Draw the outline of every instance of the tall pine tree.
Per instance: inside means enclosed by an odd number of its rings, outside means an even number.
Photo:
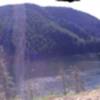
[[[11,76],[10,76],[8,71],[7,68],[7,62],[5,58],[5,54],[3,48],[4,47],[0,47],[0,94],[3,94],[3,98],[2,99],[6,100],[4,99],[9,100],[11,100],[12,92],[11,93],[13,84],[12,80]],[[1,99],[0,98],[0,100],[1,100]]]

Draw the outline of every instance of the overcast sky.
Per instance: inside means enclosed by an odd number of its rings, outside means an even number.
[[[43,6],[63,6],[70,7],[83,11],[88,13],[100,19],[100,0],[81,0],[81,2],[68,3],[66,2],[67,3],[63,2],[56,2],[56,0],[0,0],[0,4],[1,6],[4,5],[12,4],[25,3],[33,3]]]

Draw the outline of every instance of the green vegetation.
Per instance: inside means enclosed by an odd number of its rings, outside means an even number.
[[[7,63],[5,59],[4,52],[3,48],[1,46],[0,49],[0,100],[4,100],[4,98],[7,100],[11,100],[11,99],[13,95],[13,91],[14,93],[13,88],[13,84],[14,86],[12,78],[9,74],[8,70],[7,69],[7,64],[5,63]]]

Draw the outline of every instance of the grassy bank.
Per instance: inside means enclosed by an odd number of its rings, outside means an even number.
[[[65,96],[59,97],[54,96],[50,96],[44,99],[45,100],[100,100],[100,89],[94,89],[96,90],[87,91],[79,93],[75,94],[77,93],[70,93]]]

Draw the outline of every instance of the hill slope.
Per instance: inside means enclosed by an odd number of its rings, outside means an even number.
[[[92,52],[96,53],[99,52],[99,39],[100,33],[99,35],[100,29],[99,30],[100,25],[100,21],[93,17],[87,14],[74,10],[70,8],[58,8],[48,7],[46,8],[35,5],[27,4],[25,4],[27,20],[26,18],[26,25],[27,23],[26,30],[26,46],[27,44],[26,52],[25,54],[30,57],[33,58],[33,56],[39,56],[50,55],[48,56],[55,55],[67,55],[80,54]],[[0,8],[0,44],[4,46],[5,50],[8,54],[14,54],[16,50],[16,48],[12,40],[13,30],[13,24],[14,18],[13,14],[14,10],[13,11],[13,6],[6,6]]]
[[[100,33],[99,35],[100,29],[100,21],[92,16],[89,15],[85,13],[74,10],[70,8],[64,8],[46,7],[42,7],[35,5],[27,4],[23,4],[25,5],[20,5],[8,6],[0,7],[0,45],[3,46],[4,50],[6,54],[6,57],[9,63],[10,69],[14,74],[16,73],[18,77],[23,71],[23,69],[26,70],[29,76],[32,74],[34,76],[37,75],[44,76],[44,74],[49,75],[49,71],[52,74],[56,74],[57,70],[59,66],[57,64],[56,66],[52,65],[53,61],[48,61],[48,59],[56,57],[62,61],[62,56],[67,57],[75,55],[82,55],[86,54],[91,53],[95,54],[100,52]],[[38,61],[37,59],[38,59],[42,60],[33,64],[32,64],[35,60]],[[34,75],[33,74],[32,69],[34,69],[35,70]],[[20,10],[21,6],[23,8],[24,6],[24,10],[22,9]],[[24,68],[20,67],[22,66],[26,67]],[[21,60],[18,61],[19,57]],[[40,58],[45,58],[43,62],[43,59]],[[24,16],[21,15],[24,14]],[[24,26],[25,23],[25,28]],[[50,63],[51,65],[48,64]]]

